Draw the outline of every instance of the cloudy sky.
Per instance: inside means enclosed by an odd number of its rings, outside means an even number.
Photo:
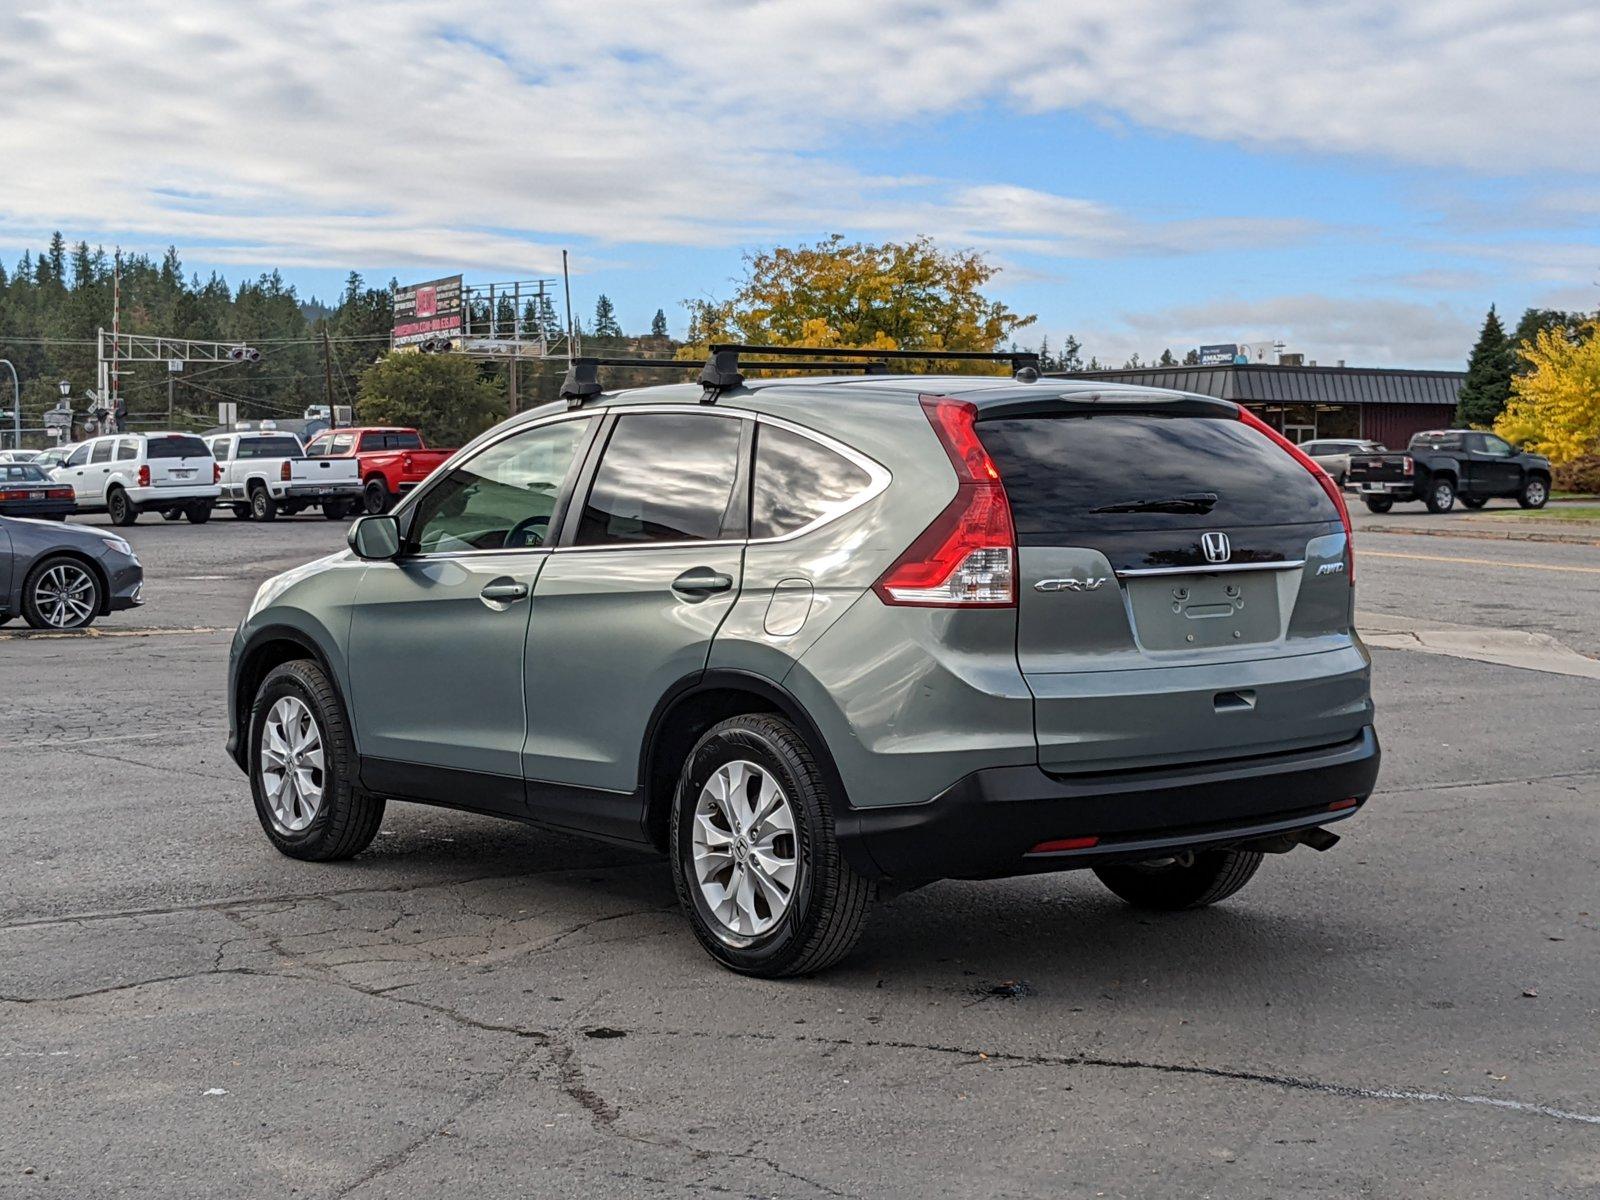
[[[380,282],[462,271],[479,282],[551,273],[570,248],[580,308],[607,291],[627,328],[643,329],[658,306],[681,328],[684,297],[729,295],[744,252],[838,232],[872,239],[928,233],[947,246],[979,248],[1004,267],[995,290],[1055,341],[1070,330],[1104,360],[1215,341],[1282,338],[1322,362],[1423,366],[1459,364],[1488,305],[1600,308],[1600,145],[1592,120],[1600,83],[1600,6],[1561,0],[881,0],[537,0],[520,4],[290,0],[127,0],[117,4],[9,0],[0,10],[0,253],[7,265],[59,227],[69,238],[152,251],[177,243],[188,266],[237,278],[277,266],[306,294],[331,295],[351,267]]]

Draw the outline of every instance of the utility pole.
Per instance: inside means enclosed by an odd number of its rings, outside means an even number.
[[[8,360],[0,358],[0,364],[4,365],[10,372],[13,385],[14,400],[13,405],[13,430],[14,436],[13,449],[20,449],[21,422],[20,407],[20,386],[15,366]]]
[[[514,347],[508,363],[508,416],[516,416],[519,410],[518,380],[519,361]]]
[[[325,320],[322,331],[325,382],[325,401],[328,407],[330,428],[337,427],[337,419],[334,401],[331,367],[331,355],[330,344]]]

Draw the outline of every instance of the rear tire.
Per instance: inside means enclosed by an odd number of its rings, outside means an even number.
[[[251,515],[254,520],[269,522],[275,520],[278,514],[278,505],[268,493],[264,487],[258,486],[250,490],[250,497]]]
[[[113,525],[125,527],[133,525],[138,519],[139,509],[127,496],[125,491],[119,487],[114,487],[107,493],[107,511]]]
[[[325,520],[337,521],[347,519],[350,513],[350,507],[347,501],[329,501],[322,504],[322,514]]]
[[[385,482],[381,479],[371,479],[365,486],[363,493],[363,500],[366,513],[372,515],[384,513],[388,511],[392,504],[392,499]]]
[[[1484,497],[1468,497],[1462,496],[1460,499],[1462,504],[1469,509],[1476,510],[1484,508],[1488,502],[1488,498]]]
[[[1454,482],[1447,478],[1434,478],[1428,485],[1424,498],[1425,505],[1430,512],[1440,515],[1449,511],[1455,506],[1456,490]]]
[[[817,972],[837,962],[854,947],[866,923],[870,888],[843,857],[834,833],[832,806],[836,800],[807,743],[790,722],[764,713],[726,719],[703,735],[682,766],[669,828],[674,880],[679,900],[701,945],[721,964],[739,973],[770,978]],[[748,910],[735,906],[719,917],[713,897],[738,893],[741,878],[747,881]],[[768,784],[776,785],[778,807],[767,820],[759,819],[760,797],[770,796]],[[772,890],[761,880],[776,881],[780,892],[786,872],[790,886],[786,897],[774,906]],[[706,853],[707,834],[727,850]],[[710,873],[703,883],[697,864],[697,830],[700,860]],[[750,931],[740,931],[741,914],[747,912]],[[736,813],[741,807],[750,820],[740,825]],[[758,864],[784,863],[758,870]],[[715,864],[726,860],[726,873]]]
[[[213,509],[209,501],[189,506],[184,510],[184,514],[191,524],[199,525],[208,522],[212,514]]]
[[[1395,501],[1389,497],[1369,496],[1364,498],[1364,502],[1369,511],[1376,514],[1384,514],[1390,512]]]
[[[250,505],[245,503],[231,503],[230,508],[235,519],[242,520],[248,520],[252,519],[252,514]]]
[[[1221,901],[1238,891],[1254,876],[1263,858],[1261,852],[1233,849],[1196,852],[1191,864],[1183,865],[1173,860],[1171,865],[1157,867],[1142,863],[1113,865],[1094,868],[1094,872],[1110,891],[1136,907],[1160,911],[1173,911],[1206,906]]]
[[[1525,509],[1539,509],[1544,507],[1549,497],[1549,489],[1547,481],[1541,476],[1530,476],[1524,483],[1518,497],[1518,504]]]
[[[268,839],[283,855],[309,861],[333,861],[353,857],[367,847],[378,833],[386,802],[365,792],[358,784],[357,759],[346,714],[337,692],[321,667],[309,660],[291,660],[273,669],[259,685],[250,716],[249,763],[251,788],[257,814]],[[316,756],[303,752],[297,769],[279,768],[285,754],[264,754],[269,720],[286,729],[284,716],[308,713],[317,746]],[[269,789],[268,778],[285,780],[274,789]],[[279,739],[272,743],[293,749],[293,742]],[[292,786],[295,793],[285,799],[284,790]],[[307,798],[315,792],[314,806]],[[301,745],[310,746],[309,736]]]

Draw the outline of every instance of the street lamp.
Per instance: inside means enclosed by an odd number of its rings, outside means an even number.
[[[12,411],[14,440],[13,449],[20,449],[21,422],[20,413],[20,386],[15,366],[8,360],[0,359],[0,363],[9,370],[13,386],[13,407]]]
[[[71,381],[63,379],[58,382],[58,389],[61,396],[64,400],[70,398],[71,390]]]

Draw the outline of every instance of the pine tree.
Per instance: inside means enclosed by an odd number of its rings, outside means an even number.
[[[1495,309],[1491,305],[1468,362],[1466,378],[1459,393],[1456,417],[1458,423],[1472,427],[1489,428],[1503,411],[1509,397],[1516,355]]]
[[[1081,357],[1081,344],[1075,336],[1068,334],[1056,359],[1059,370],[1066,372],[1078,372],[1085,369],[1084,363]]]
[[[597,298],[593,331],[594,337],[622,337],[622,331],[616,319],[614,307],[609,298],[603,293]]]
[[[1183,365],[1188,366],[1197,366],[1200,362],[1199,351],[1195,348],[1191,348],[1186,353],[1183,360]]]
[[[652,320],[650,329],[651,337],[665,338],[669,336],[667,320],[663,309],[658,309]]]
[[[1168,367],[1177,365],[1177,361],[1169,348],[1165,348],[1162,353],[1158,361],[1158,365],[1164,367]]]

